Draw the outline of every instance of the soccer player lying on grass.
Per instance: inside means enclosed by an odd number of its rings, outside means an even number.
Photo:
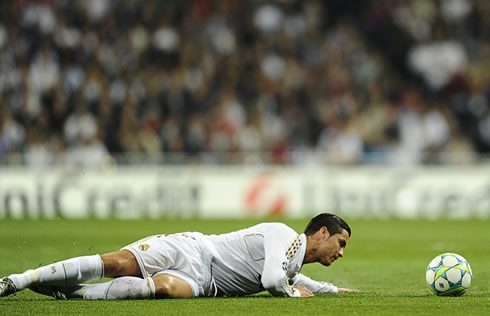
[[[62,261],[19,274],[13,274],[0,280],[0,297],[7,296],[21,290],[28,288],[38,293],[53,296],[58,299],[81,298],[90,300],[105,299],[185,298],[211,296],[243,296],[267,290],[275,296],[305,297],[320,293],[354,292],[355,290],[337,287],[329,283],[312,280],[299,272],[304,264],[316,262],[328,266],[344,255],[344,250],[351,233],[350,228],[346,222],[336,215],[324,213],[313,218],[307,226],[304,233],[299,235],[292,228],[280,223],[262,223],[249,228],[221,235],[206,235],[196,232],[190,232],[167,235],[156,235],[140,240],[110,254],[77,257]],[[100,279],[104,277],[115,278],[108,282],[92,284],[82,284],[88,281]]]

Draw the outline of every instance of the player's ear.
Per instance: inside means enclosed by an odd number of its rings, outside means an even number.
[[[328,239],[330,236],[328,229],[324,226],[320,228],[320,230],[322,234],[322,238],[324,239]]]
[[[322,227],[313,234],[310,236],[315,240],[320,241],[324,239],[324,236],[323,227]]]

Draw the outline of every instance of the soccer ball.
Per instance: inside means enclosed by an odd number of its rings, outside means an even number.
[[[429,287],[439,296],[458,296],[462,295],[466,292],[472,281],[472,272],[469,262],[463,257],[454,253],[444,253],[437,256],[428,264],[426,272],[426,281]]]

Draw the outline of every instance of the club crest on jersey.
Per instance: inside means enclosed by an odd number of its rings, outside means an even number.
[[[150,245],[148,244],[140,244],[138,247],[139,249],[143,251],[147,251],[150,247]]]

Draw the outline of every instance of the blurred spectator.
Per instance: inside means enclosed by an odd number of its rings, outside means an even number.
[[[438,109],[427,104],[420,94],[415,91],[410,91],[405,94],[403,102],[403,109],[399,116],[398,126],[400,133],[400,154],[399,158],[401,164],[408,165],[415,165],[426,160],[432,160],[434,156],[442,150],[449,140],[449,126],[445,117]]]
[[[8,109],[7,108],[0,112],[0,153],[6,154],[15,152],[17,151],[21,151],[25,140],[25,129],[23,125],[16,121]]]
[[[112,158],[110,156],[104,144],[96,137],[91,137],[93,138],[83,140],[85,141],[69,148],[66,154],[66,162],[67,166],[71,167],[82,168],[99,169],[109,167],[113,164]]]
[[[438,90],[444,87],[457,75],[464,72],[466,69],[468,57],[462,43],[453,40],[433,39],[428,42],[419,44],[414,47],[409,54],[409,62],[414,71],[422,76],[431,89]]]
[[[84,104],[80,104],[77,108],[67,119],[65,124],[64,133],[66,142],[70,145],[77,145],[83,142],[86,142],[94,138],[97,130],[97,125],[95,117],[89,112],[87,106]]]

